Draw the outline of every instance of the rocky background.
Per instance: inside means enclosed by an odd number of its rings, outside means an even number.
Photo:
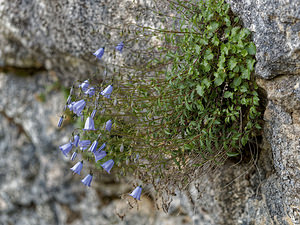
[[[109,35],[101,23],[118,24],[124,21],[133,21],[137,13],[144,13],[143,7],[153,6],[153,2],[149,0],[137,1],[139,5],[133,5],[132,1],[120,0],[55,1],[41,0],[1,0],[0,5],[0,194],[0,224],[10,225],[19,224],[25,225],[88,224],[108,225],[113,224],[157,225],[190,224],[208,225],[217,224],[288,224],[300,224],[300,52],[300,2],[296,0],[228,0],[234,12],[241,17],[243,24],[253,32],[253,40],[257,47],[257,55],[256,74],[265,108],[263,132],[259,152],[253,151],[252,160],[244,160],[240,163],[230,161],[213,173],[201,178],[191,186],[189,192],[177,194],[170,206],[169,214],[165,214],[161,209],[157,210],[150,194],[144,195],[138,209],[127,210],[126,200],[119,196],[133,189],[128,181],[119,182],[100,175],[89,189],[80,184],[80,178],[69,173],[70,162],[63,157],[57,146],[67,141],[72,130],[72,125],[67,125],[60,129],[55,128],[65,100],[62,92],[58,88],[58,82],[68,85],[75,79],[85,78],[89,74],[101,72],[106,62],[99,63],[90,54],[104,44],[118,42],[117,36]],[[159,25],[155,17],[147,13],[145,23]]]

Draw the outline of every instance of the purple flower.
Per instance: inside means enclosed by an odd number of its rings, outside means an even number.
[[[84,130],[96,130],[94,126],[94,122],[92,117],[88,117],[85,123],[85,125],[83,129]]]
[[[89,97],[93,96],[95,93],[95,89],[96,88],[93,87],[89,88],[86,92],[85,90],[85,94],[89,95]]]
[[[84,150],[88,148],[88,147],[91,143],[91,141],[89,140],[84,140],[80,141],[78,145],[79,145],[80,149],[80,150]]]
[[[70,102],[72,103],[68,104],[68,107],[70,111],[73,111],[73,106],[75,102]]]
[[[77,152],[74,152],[71,157],[71,161],[74,161],[77,156]]]
[[[106,146],[106,143],[104,143],[98,150],[98,151],[102,151]]]
[[[114,164],[114,161],[111,159],[105,162],[105,163],[101,165],[105,171],[109,173],[110,175],[110,171]]]
[[[99,48],[95,53],[92,54],[94,55],[100,60],[102,57],[104,53],[105,47],[101,47],[103,48]]]
[[[74,172],[72,173],[77,173],[79,176],[83,166],[83,161],[82,161],[77,163],[71,168],[70,169]]]
[[[62,124],[64,118],[63,115],[62,115],[59,120],[58,124],[58,128],[60,128]]]
[[[80,100],[74,103],[73,106],[73,112],[76,114],[78,115],[76,116],[80,116],[82,111],[84,108],[86,104],[85,100],[83,99],[81,100]]]
[[[98,144],[98,142],[96,139],[90,147],[89,150],[90,151],[93,153],[95,152]]]
[[[94,117],[97,111],[95,108],[91,114],[91,118],[95,118]]]
[[[66,144],[59,147],[62,152],[66,157],[68,153],[72,150],[73,144],[70,142]]]
[[[69,95],[67,99],[66,105],[67,103],[67,105],[70,104],[71,100],[71,95]]]
[[[116,46],[116,50],[120,52],[122,52],[124,45],[124,44],[125,43],[121,42]]]
[[[85,185],[89,187],[90,187],[91,181],[92,183],[93,175],[91,173],[89,174],[83,179],[82,180],[81,182]]]
[[[74,143],[75,147],[78,147],[79,139],[80,141],[80,137],[77,133],[77,135],[75,135],[73,145]]]
[[[78,87],[82,89],[82,91],[85,91],[83,92],[87,91],[89,84],[89,80],[85,80],[82,84],[78,85],[80,86]]]
[[[95,161],[96,162],[104,158],[107,154],[107,152],[105,151],[97,150],[95,153],[94,151]]]
[[[110,96],[113,90],[113,86],[111,85],[108,86],[101,92],[101,96],[102,95],[107,98],[110,99]]]
[[[105,128],[107,131],[111,131],[112,125],[112,121],[110,120],[106,122]]]
[[[137,186],[139,187],[134,188],[136,189],[129,195],[138,200],[140,200],[140,198],[142,190],[142,186]]]

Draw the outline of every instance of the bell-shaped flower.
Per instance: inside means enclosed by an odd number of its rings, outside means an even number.
[[[66,105],[67,103],[67,105],[71,103],[71,98],[72,98],[70,94],[67,99]]]
[[[91,118],[94,118],[97,111],[95,108],[91,114]]]
[[[111,159],[107,161],[101,165],[105,171],[109,173],[110,175],[110,171],[114,164],[114,161]]]
[[[75,102],[70,102],[72,103],[68,104],[68,107],[70,111],[73,111],[73,107]]]
[[[105,47],[101,47],[103,48],[99,48],[95,53],[92,54],[94,55],[100,60],[104,54]]]
[[[75,114],[77,114],[77,116],[80,116],[82,111],[84,108],[86,104],[85,100],[83,99],[81,100],[80,100],[76,102],[73,104],[73,108],[72,109]]]
[[[83,92],[87,91],[89,84],[89,80],[85,80],[84,82],[79,85],[79,88],[81,88]]]
[[[94,152],[95,162],[96,162],[104,158],[107,154],[107,152],[106,151],[96,150],[98,151]]]
[[[98,151],[102,151],[106,146],[106,143],[102,144],[100,148],[99,147]]]
[[[62,152],[66,157],[68,153],[72,150],[73,144],[70,142],[66,144],[59,147]]]
[[[120,52],[122,52],[124,45],[124,44],[125,43],[121,42],[116,46],[116,50]]]
[[[139,187],[134,188],[136,189],[129,195],[138,200],[140,200],[140,198],[142,190],[142,186],[137,186]]]
[[[95,89],[96,88],[93,87],[89,88],[87,91],[83,92],[87,95],[89,95],[89,97],[93,96],[95,93]]]
[[[70,169],[74,172],[72,173],[77,173],[79,176],[83,166],[83,161],[82,161],[77,163],[71,168]]]
[[[93,153],[97,150],[98,141],[96,140],[95,140],[90,147],[89,150],[90,151]]]
[[[109,119],[106,123],[105,128],[107,131],[111,131],[112,125],[112,121],[110,120]]]
[[[92,181],[93,177],[92,173],[88,174],[84,179],[83,178],[81,182],[85,185],[89,187],[90,187],[90,185]]]
[[[88,117],[85,123],[85,125],[83,129],[84,130],[96,130],[94,126],[94,121],[92,117]]]
[[[80,140],[78,145],[80,148],[80,150],[84,150],[88,148],[88,147],[91,143],[91,141],[89,140],[82,140],[81,142]]]
[[[62,115],[59,120],[58,124],[58,128],[60,128],[62,124],[64,118],[63,115]]]
[[[79,147],[78,146],[80,138],[80,135],[78,134],[74,136],[74,142],[73,143],[75,147]]]
[[[77,156],[77,152],[74,152],[71,157],[71,161],[74,161]]]
[[[111,85],[108,86],[101,92],[101,96],[102,95],[107,98],[110,99],[110,96],[113,90],[113,86]]]

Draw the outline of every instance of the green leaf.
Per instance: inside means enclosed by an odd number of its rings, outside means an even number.
[[[233,93],[228,91],[227,90],[224,94],[224,98],[229,98],[233,99]]]
[[[213,32],[217,30],[219,26],[219,23],[215,21],[213,22],[211,22],[207,27],[208,30]]]
[[[230,70],[232,70],[236,67],[237,63],[237,60],[233,57],[231,57],[228,64]]]
[[[242,82],[242,78],[241,77],[238,77],[234,78],[233,82],[233,86],[236,87],[240,86],[240,85]]]
[[[214,35],[213,39],[212,40],[213,45],[218,46],[219,44],[219,40],[217,36],[218,35]]]
[[[222,44],[221,47],[221,53],[228,55],[228,50],[229,52],[228,46],[226,44]],[[225,60],[224,59],[224,61],[225,61]]]
[[[214,81],[214,82],[216,86],[220,86],[223,82],[224,81],[221,77],[217,77]]]
[[[251,55],[255,55],[256,53],[256,45],[255,47],[254,43],[251,42],[246,48],[247,52]]]
[[[250,80],[250,70],[247,69],[242,66],[241,65],[242,78],[245,79]]]
[[[202,85],[197,85],[196,90],[198,94],[202,97],[204,94],[204,87],[200,86]]]
[[[255,59],[248,59],[246,60],[247,66],[247,68],[251,71],[253,71],[254,67]]]
[[[201,48],[199,45],[195,45],[195,49],[197,54],[200,54]]]
[[[241,154],[238,152],[226,152],[227,156],[231,157],[235,157]]]
[[[205,59],[202,63],[204,71],[207,72],[209,72],[211,68],[210,64],[209,64]]]
[[[212,60],[214,56],[212,53],[211,49],[207,49],[209,50],[206,50],[204,57],[204,59],[208,60]]]
[[[208,89],[210,87],[211,83],[211,81],[206,78],[202,80],[202,82]]]
[[[248,53],[246,49],[244,49],[241,51],[241,55],[244,57],[248,55]]]

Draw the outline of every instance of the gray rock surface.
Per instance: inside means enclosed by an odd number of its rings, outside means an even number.
[[[110,62],[111,56],[101,61],[95,61],[91,53],[101,46],[113,46],[119,41],[117,32],[108,33],[101,23],[117,26],[123,21],[132,21],[136,14],[144,12],[142,7],[131,7],[130,1],[47,1],[43,0],[25,1],[9,0],[0,2],[0,161],[0,224],[137,224],[142,225],[193,224],[197,225],[226,224],[300,224],[300,218],[300,142],[300,83],[299,18],[300,2],[296,0],[255,1],[241,0],[228,0],[234,12],[241,17],[244,25],[253,31],[253,38],[257,48],[257,58],[256,71],[259,85],[265,92],[266,109],[264,113],[265,122],[261,150],[257,157],[249,156],[252,161],[246,160],[241,163],[230,161],[213,173],[205,176],[190,186],[190,190],[185,193],[178,193],[171,203],[169,213],[165,215],[161,210],[157,210],[151,198],[151,190],[144,195],[138,209],[129,210],[126,198],[122,200],[121,195],[130,191],[132,187],[127,180],[120,183],[106,176],[99,174],[93,183],[92,188],[88,189],[81,185],[79,176],[73,176],[68,169],[73,165],[61,153],[56,147],[68,141],[73,126],[65,123],[62,129],[56,129],[57,122],[64,103],[63,93],[54,86],[57,81],[71,83],[73,79],[81,79],[90,74],[101,72],[104,65]],[[154,17],[147,13],[145,23],[159,25]],[[141,5],[150,5],[152,1],[140,0]],[[118,213],[121,217],[126,214],[123,220],[119,219]],[[47,95],[44,102],[42,95]]]
[[[226,0],[231,6],[234,13],[241,17],[244,25],[253,32],[253,39],[257,49],[256,60],[257,58],[256,69],[256,74],[263,78],[269,79],[279,75],[296,75],[300,73],[300,22],[300,1],[296,0]]]

